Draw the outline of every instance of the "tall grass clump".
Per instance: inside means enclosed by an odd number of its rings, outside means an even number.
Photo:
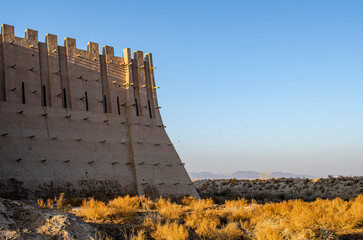
[[[159,198],[155,204],[156,209],[160,214],[160,215],[166,219],[175,220],[179,219],[183,211],[183,206],[175,203],[173,203],[169,200],[170,199],[166,200],[162,198]]]
[[[163,224],[160,222],[156,223],[154,230],[151,234],[151,235],[154,239],[163,240],[187,240],[189,235],[187,230],[186,227],[178,223],[173,221],[171,222],[167,221],[167,222]]]
[[[93,198],[88,199],[83,201],[79,211],[78,215],[91,220],[97,220],[106,221],[111,220],[119,222],[126,221],[131,221],[140,208],[141,204],[139,197],[131,197],[127,195],[123,197],[118,197],[108,202],[107,204],[101,201],[98,201]]]
[[[71,206],[65,204],[64,192],[59,195],[59,197],[55,197],[52,199],[48,198],[45,202],[43,199],[38,199],[37,201],[37,205],[41,208],[48,208],[60,210],[65,210],[71,207]]]
[[[83,201],[79,211],[78,215],[86,218],[90,220],[109,220],[110,214],[110,210],[109,208],[104,202],[95,200],[94,198],[89,198],[91,199],[85,200]]]
[[[116,218],[119,217],[129,217],[134,216],[140,207],[140,199],[137,197],[131,197],[128,195],[124,196],[126,197],[118,197],[110,201],[107,206],[109,208],[110,214],[111,215]]]

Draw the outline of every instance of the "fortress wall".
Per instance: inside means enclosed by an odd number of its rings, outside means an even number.
[[[7,25],[2,25],[0,52],[0,128],[0,195],[25,197],[21,194],[40,196],[56,194],[60,192],[80,196],[93,195],[99,193],[108,195],[131,194],[147,195],[152,197],[165,196],[198,195],[165,131],[158,107],[151,54],[144,55],[142,51],[135,51],[133,60],[129,49],[123,49],[123,57],[114,56],[113,47],[103,46],[103,55],[99,54],[98,43],[88,43],[88,50],[77,49],[75,39],[66,38],[64,47],[58,46],[57,35],[46,34],[45,43],[37,42],[37,31],[27,30],[25,38],[14,37],[14,27]]]
[[[104,123],[105,118],[104,114],[100,114],[91,116],[83,112],[69,111],[62,108],[46,108],[12,104],[5,102],[1,102],[1,124],[0,135],[7,133],[7,136],[0,139],[1,146],[2,162],[0,174],[3,178],[9,179],[13,178],[23,182],[22,188],[29,189],[34,192],[51,189],[51,184],[62,191],[67,192],[80,188],[89,193],[100,191],[107,187],[100,185],[101,189],[92,186],[94,181],[111,185],[108,191],[120,194],[131,193],[136,194],[133,177],[133,172],[130,163],[127,128],[117,127],[123,119],[119,116],[113,115],[106,116],[109,121]],[[47,112],[46,118],[42,115]],[[71,118],[67,117],[71,112]],[[19,114],[20,110],[24,113]],[[88,117],[88,120],[83,120]]]

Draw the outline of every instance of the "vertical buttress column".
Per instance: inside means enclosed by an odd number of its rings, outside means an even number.
[[[158,104],[157,95],[157,90],[158,88],[155,83],[154,73],[154,69],[152,55],[151,53],[147,53],[146,55],[145,53],[145,65],[147,65],[147,75],[146,73],[147,78],[146,79],[148,87],[148,98],[151,102],[151,107],[153,111],[152,111],[155,117],[155,123],[159,125],[163,124],[162,123],[162,120],[161,115],[159,110],[160,108]]]
[[[3,51],[3,45],[2,34],[0,34],[0,101],[4,101],[6,100],[5,83],[4,68]]]
[[[143,57],[143,52],[141,51],[135,51],[134,53],[135,67],[136,71],[134,75],[134,78],[137,83],[135,81],[136,88],[139,98],[139,104],[140,114],[138,115],[144,119],[149,118],[148,109],[147,111],[148,106],[147,93],[147,88],[145,74],[145,67]]]
[[[147,89],[148,107],[150,117],[155,119],[156,115],[155,114],[155,104],[157,104],[157,102],[154,102],[154,91],[156,91],[156,87],[152,77],[151,76],[153,73],[154,68],[153,66],[152,57],[151,53],[146,53],[144,57],[145,65],[145,73]],[[156,101],[158,100],[156,99],[155,99]]]
[[[61,75],[59,57],[59,50],[58,48],[57,35],[47,34],[45,39],[47,46],[48,67],[49,89],[51,101],[51,106],[59,108],[62,107],[62,94]]]
[[[130,87],[130,83],[132,83],[133,75],[133,69],[132,65],[131,52],[129,48],[127,48],[123,50],[123,56],[125,67],[126,77],[125,82],[126,80],[126,85],[127,113],[127,123],[128,127],[129,143],[130,161],[133,172],[135,189],[139,196],[140,195],[144,195],[144,193],[142,189],[138,187],[138,180],[136,168],[135,163],[134,151],[133,142],[132,128],[131,126],[132,122],[131,122],[133,117],[131,116],[134,112],[135,111],[130,111],[130,108],[133,109],[132,103],[134,103],[135,96],[134,95],[133,87]]]
[[[81,74],[77,73],[76,57],[77,53],[76,52],[76,40],[71,38],[66,37],[68,38],[65,38],[64,44],[66,51],[67,71],[69,87],[70,92],[71,96],[71,101],[72,103],[71,108],[77,110],[84,110],[84,104],[78,100],[84,96],[82,95],[80,90],[81,88],[81,82],[76,80],[81,80],[80,78]]]
[[[109,46],[103,46],[103,61],[105,72],[105,77],[106,78],[102,79],[103,89],[103,98],[106,99],[107,111],[107,112],[114,113],[117,108],[115,104],[114,98],[116,98],[114,89],[113,89],[110,81],[113,81],[112,76],[112,68],[110,64],[114,57],[114,48]]]
[[[108,82],[107,70],[105,57],[104,55],[100,55],[100,63],[101,79],[98,81],[101,81],[102,87],[102,92],[103,100],[102,100],[103,102],[105,97],[107,101],[107,108],[109,108],[111,112],[112,110],[110,106],[110,91]],[[106,111],[104,108],[104,112]]]
[[[14,27],[9,25],[4,24],[1,26],[2,44],[3,68],[3,74],[5,90],[5,94],[7,102],[16,103],[21,103],[21,96],[22,92],[21,87],[22,87],[21,82],[17,81],[16,75],[17,76],[15,68],[18,66],[16,64],[15,49],[17,43],[17,39],[15,38],[14,31]]]
[[[47,45],[48,44],[39,42],[39,58],[40,68],[41,88],[41,93],[40,91],[42,105],[45,106],[52,106],[50,84],[49,78],[48,59],[47,49]]]
[[[78,68],[81,72],[83,76],[81,80],[83,88],[82,90],[88,94],[88,98],[89,110],[88,111],[101,113],[104,111],[104,107],[103,100],[104,100],[103,93],[103,86],[101,81],[99,81],[101,78],[100,60],[99,47],[98,43],[91,42],[87,42],[87,51],[79,50],[77,55],[82,54],[78,58],[78,62],[80,66]],[[86,66],[82,65],[86,64]]]
[[[59,67],[61,83],[61,90],[62,106],[64,108],[72,108],[72,100],[70,88],[70,80],[68,75],[67,56],[66,47],[62,47],[60,46],[58,47],[59,53]]]
[[[40,59],[39,55],[38,32],[30,29],[25,29],[25,39],[21,39],[18,41],[19,47],[18,58],[17,62],[23,62],[22,70],[22,74],[24,78],[22,79],[25,85],[24,94],[25,94],[26,104],[41,105],[41,72],[39,59]],[[18,74],[21,74],[20,70]]]

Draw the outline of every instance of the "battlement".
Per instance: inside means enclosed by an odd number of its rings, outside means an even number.
[[[156,87],[154,83],[154,69],[151,54],[145,54],[141,51],[134,51],[134,59],[131,58],[130,49],[124,49],[122,57],[114,56],[114,48],[107,45],[103,47],[102,55],[99,54],[99,44],[88,41],[87,50],[78,49],[74,38],[65,38],[63,47],[58,45],[57,35],[46,34],[44,43],[38,41],[38,31],[27,29],[25,33],[25,38],[15,37],[13,26],[3,24],[1,29],[3,56],[2,67],[0,99],[3,101],[57,107],[95,112],[101,112],[117,114],[121,114],[122,105],[126,100],[121,101],[122,93],[132,86],[135,97],[127,106],[135,106],[137,116],[144,116],[157,117],[158,108],[156,98]],[[13,79],[10,83],[6,79]],[[34,91],[39,94],[32,94]]]
[[[154,69],[151,52],[144,55],[141,51],[135,51],[132,58],[130,48],[125,48],[121,57],[114,55],[114,47],[104,46],[100,55],[98,43],[89,42],[86,50],[78,49],[74,38],[64,38],[64,46],[58,46],[58,39],[56,35],[46,34],[44,42],[38,42],[38,31],[27,29],[24,38],[14,36],[14,26],[2,24],[1,28],[0,55],[0,176],[0,195],[9,194],[14,188],[14,184],[9,180],[14,179],[25,189],[35,193],[60,191],[75,192],[79,195],[86,195],[99,191],[103,193],[148,195],[156,197],[162,195],[176,196],[181,195],[198,195],[177,154],[165,131],[159,110],[154,75]]]

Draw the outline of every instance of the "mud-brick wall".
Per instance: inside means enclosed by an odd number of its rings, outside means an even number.
[[[153,66],[151,54],[144,55],[140,50],[135,52],[132,60],[130,49],[124,49],[122,57],[114,56],[114,49],[105,45],[100,56],[98,43],[88,43],[87,50],[76,49],[76,39],[66,38],[63,46],[59,46],[57,36],[47,33],[44,43],[38,41],[38,32],[33,30],[26,30],[25,38],[15,37],[13,26],[2,25],[0,48],[0,196],[25,197],[59,194],[61,192],[78,196],[101,194],[109,196],[123,194],[144,194],[152,197],[192,195],[198,197],[196,190],[166,133],[161,119],[157,100]]]

